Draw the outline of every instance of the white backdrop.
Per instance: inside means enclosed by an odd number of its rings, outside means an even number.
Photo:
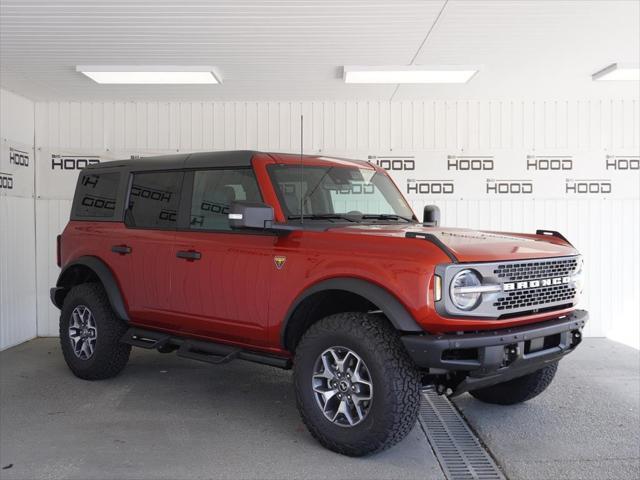
[[[32,338],[36,335],[36,293],[34,199],[34,106],[32,102],[24,98],[0,89],[0,350]]]
[[[425,101],[403,102],[57,102],[35,103],[35,131],[38,323],[38,335],[56,335],[58,311],[49,305],[48,288],[56,280],[55,238],[67,221],[77,169],[89,162],[140,155],[207,150],[254,149],[270,151],[300,151],[300,115],[304,115],[304,152],[376,160],[388,168],[419,214],[425,203],[436,203],[442,208],[443,224],[497,230],[534,232],[537,227],[562,231],[585,254],[588,274],[584,306],[592,312],[587,335],[606,336],[637,346],[639,339],[639,196],[640,124],[638,99],[603,99],[579,101]]]

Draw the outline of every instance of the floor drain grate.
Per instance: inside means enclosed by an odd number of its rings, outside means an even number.
[[[480,443],[465,421],[447,398],[432,391],[423,391],[420,411],[420,421],[424,428],[429,441],[448,480],[506,480],[493,460]]]

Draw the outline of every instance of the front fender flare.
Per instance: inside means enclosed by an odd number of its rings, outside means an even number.
[[[56,283],[56,288],[52,289],[51,295],[53,303],[59,308],[62,308],[62,301],[69,288],[65,283],[65,279],[69,278],[70,273],[74,267],[82,266],[88,268],[98,277],[104,288],[111,306],[118,317],[128,322],[129,318],[125,305],[123,297],[117,282],[112,272],[109,268],[103,261],[96,257],[90,256],[83,256],[65,266],[61,272]],[[60,296],[59,292],[63,293]]]
[[[355,278],[335,278],[319,282],[306,289],[303,293],[298,296],[287,312],[280,331],[280,343],[286,349],[286,335],[289,322],[297,308],[303,301],[312,295],[324,291],[336,290],[343,291],[359,295],[378,307],[396,329],[403,332],[423,332],[424,330],[395,296],[385,289],[368,281]]]

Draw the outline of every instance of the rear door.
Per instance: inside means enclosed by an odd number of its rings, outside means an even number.
[[[230,230],[227,216],[231,202],[238,200],[263,201],[253,170],[249,167],[226,167],[218,169],[195,170],[186,174],[184,202],[189,204],[187,225],[176,233],[176,246],[172,282],[172,302],[175,314],[180,316],[182,329],[189,334],[241,343],[247,345],[267,345],[266,334],[271,277],[275,268],[274,259],[274,245],[277,237],[267,233],[252,233]]]
[[[136,324],[157,328],[173,329],[175,322],[172,312],[171,295],[171,269],[174,263],[174,246],[182,184],[185,172],[177,170],[132,173],[128,198],[128,209],[125,220],[126,227],[114,241],[114,255],[119,258],[113,262],[126,274],[119,275],[123,289],[127,294],[127,300],[131,318]]]

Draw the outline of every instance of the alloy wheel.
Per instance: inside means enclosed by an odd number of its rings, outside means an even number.
[[[336,346],[327,349],[316,359],[312,381],[312,388],[318,405],[326,418],[333,423],[342,427],[352,427],[362,422],[370,411],[373,398],[373,385],[368,368],[362,358],[356,353],[348,348]]]
[[[69,336],[74,354],[82,360],[87,360],[93,356],[97,339],[97,329],[95,320],[90,309],[83,305],[79,305],[74,308],[72,313],[69,325]]]

